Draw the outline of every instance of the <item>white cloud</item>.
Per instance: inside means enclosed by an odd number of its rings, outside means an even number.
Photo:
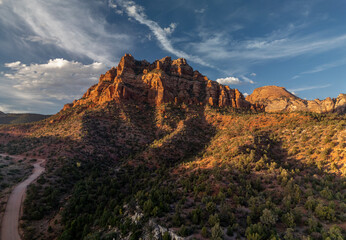
[[[177,26],[177,24],[175,23],[171,23],[169,27],[164,28],[164,30],[168,36],[169,35],[172,34]]]
[[[244,97],[247,97],[249,94],[245,92],[243,93]]]
[[[169,33],[156,22],[148,18],[145,12],[143,7],[137,4],[133,1],[115,0],[116,4],[110,2],[109,6],[113,8],[115,7],[116,12],[120,10],[124,11],[129,17],[134,19],[140,23],[147,26],[152,32],[159,42],[162,48],[167,51],[176,56],[184,58],[205,66],[220,70],[216,67],[206,62],[202,59],[196,56],[190,55],[183,51],[174,48],[171,41],[168,37]],[[173,29],[172,24],[168,28],[174,30],[176,26],[175,25]]]
[[[89,87],[96,82],[101,72],[105,72],[106,68],[104,64],[96,62],[86,65],[79,62],[65,60],[65,59],[60,58],[50,60],[44,64],[33,64],[27,65],[20,62],[6,63],[5,66],[10,68],[10,72],[3,75],[6,79],[11,81],[7,81],[15,92],[20,92],[19,96],[22,100],[24,98],[30,101],[50,101],[59,100],[70,101],[78,97]]]
[[[220,78],[216,80],[219,83],[225,85],[239,85],[244,83],[238,78],[236,77],[227,77],[225,78]]]
[[[7,112],[17,113],[22,112],[47,113],[54,113],[60,110],[58,106],[62,107],[64,103],[58,103],[49,99],[38,99],[35,95],[16,89],[12,86],[13,80],[7,78],[3,76],[0,76],[1,83],[0,94],[0,111]]]
[[[20,67],[22,66],[20,65],[22,65],[20,61],[16,61],[16,62],[9,63],[5,63],[5,67],[16,69]]]
[[[12,32],[16,29],[16,34],[20,34],[24,40],[31,42],[39,42],[45,44],[52,44],[69,52],[81,56],[85,56],[95,61],[102,62],[110,66],[114,65],[116,58],[132,45],[132,38],[122,32],[119,28],[114,25],[111,27],[112,31],[106,30],[108,26],[105,17],[92,11],[99,3],[93,2],[87,2],[78,0],[64,1],[23,0],[18,0],[14,1],[5,1],[0,11],[0,22]]]
[[[249,75],[255,77],[257,74],[256,73],[252,73]]]
[[[239,85],[247,83],[254,84],[255,82],[247,77],[243,75],[240,76],[242,80],[241,80],[237,77],[229,76],[231,77],[221,78],[217,79],[216,81],[221,84],[226,85]]]

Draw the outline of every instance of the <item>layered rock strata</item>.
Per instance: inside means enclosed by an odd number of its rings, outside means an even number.
[[[90,103],[101,104],[110,101],[114,101],[118,102],[125,99],[157,105],[170,102],[178,104],[194,104],[203,105],[208,104],[212,106],[225,107],[242,108],[249,109],[250,105],[239,91],[210,80],[188,65],[185,59],[181,58],[172,60],[169,56],[151,63],[144,60],[140,61],[135,60],[130,54],[126,54],[121,59],[118,66],[101,75],[98,83],[89,88],[82,98],[64,106],[64,110],[76,106]]]

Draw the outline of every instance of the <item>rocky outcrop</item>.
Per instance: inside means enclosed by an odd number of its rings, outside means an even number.
[[[250,108],[250,105],[239,91],[210,80],[188,65],[185,59],[181,58],[172,60],[169,56],[151,63],[144,61],[137,61],[130,54],[126,54],[121,59],[117,67],[112,69],[101,75],[98,83],[88,89],[81,99],[65,105],[63,110],[76,106],[90,103],[101,104],[110,101],[135,100],[133,101],[148,103],[154,105],[171,102],[177,104],[191,104],[202,105],[209,104],[213,106],[224,107],[229,106],[235,108]]]
[[[331,112],[346,113],[346,94],[341,94],[336,98],[327,98],[324,100],[314,99],[316,100],[304,100],[296,96],[289,92],[283,87],[271,86],[266,86],[255,89],[253,93],[245,98],[248,102],[259,107],[261,106],[267,112],[285,112],[300,111],[320,113]]]
[[[153,236],[150,235],[152,234],[147,234],[144,238],[145,240],[154,239],[158,239],[156,240],[162,239],[162,237],[166,232],[169,235],[171,240],[182,240],[186,239],[186,238],[178,236],[175,232],[170,229],[164,227],[156,223],[154,220],[150,219],[148,225],[149,223],[150,228],[153,229],[151,233],[152,233]]]

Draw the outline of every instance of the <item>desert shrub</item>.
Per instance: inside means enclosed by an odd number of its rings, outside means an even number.
[[[314,211],[317,217],[323,220],[335,221],[336,220],[335,215],[335,211],[332,207],[328,206],[324,206],[322,203],[318,203]]]
[[[317,206],[317,202],[313,196],[309,196],[306,201],[305,204],[305,208],[309,210],[310,211],[314,211],[316,206]]]
[[[325,237],[324,235],[324,239],[329,240],[341,240],[346,239],[343,237],[345,237],[342,232],[342,229],[339,227],[334,225],[330,227],[326,235]]]
[[[321,225],[315,218],[311,217],[310,218],[309,217],[307,221],[308,227],[308,229],[309,233],[318,232],[320,231]]]
[[[293,213],[289,212],[285,214],[282,217],[282,221],[286,226],[286,227],[290,228],[294,228],[296,226],[295,222],[295,218]]]
[[[295,240],[294,233],[293,235],[294,230],[291,228],[287,228],[285,233],[284,238],[286,240]]]
[[[261,222],[262,223],[267,226],[270,227],[276,224],[277,219],[277,215],[272,211],[266,208],[266,209],[263,210],[262,215],[260,218]]]
[[[211,226],[215,226],[215,225],[220,223],[219,217],[218,214],[213,214],[215,215],[210,215],[208,221],[208,222],[210,225]]]
[[[201,235],[205,238],[207,238],[209,234],[208,235],[208,231],[206,227],[207,226],[203,226],[203,228],[201,230]]]
[[[211,239],[214,240],[222,240],[223,238],[223,232],[219,224],[220,223],[216,223],[211,230]]]
[[[167,232],[165,232],[162,236],[162,240],[171,240],[171,237],[169,233]]]
[[[256,223],[258,224],[253,224],[247,227],[245,233],[245,235],[247,239],[263,239],[266,235],[265,231],[266,231],[264,226],[260,223]]]
[[[213,202],[208,202],[206,205],[206,209],[209,214],[210,212],[210,214],[215,212],[216,208],[216,204]]]
[[[333,194],[331,190],[327,187],[323,189],[320,193],[320,195],[324,198],[329,199],[327,200],[332,200],[333,198]]]

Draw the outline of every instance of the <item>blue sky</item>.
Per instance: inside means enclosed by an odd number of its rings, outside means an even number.
[[[175,0],[128,1],[122,0],[59,0],[0,0],[0,111],[9,112],[18,112],[55,113],[65,104],[81,97],[88,87],[97,82],[99,76],[112,66],[116,66],[122,55],[129,52],[138,60],[146,59],[151,62],[169,55],[173,58],[184,57],[192,67],[212,79],[249,94],[256,88],[267,85],[276,85],[285,87],[300,97],[308,99],[335,97],[340,93],[346,93],[346,0],[289,0],[285,1],[269,0],[216,0],[212,1],[202,0],[195,1]]]

